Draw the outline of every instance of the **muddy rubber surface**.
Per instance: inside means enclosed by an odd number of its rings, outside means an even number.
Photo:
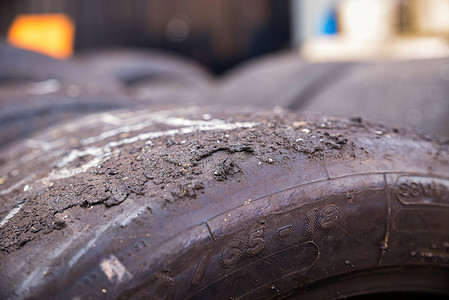
[[[24,149],[7,151],[3,159],[6,170],[3,180],[2,203],[12,202],[9,207],[24,204],[21,214],[2,229],[2,249],[8,251],[19,248],[41,231],[48,233],[63,226],[63,221],[57,222],[52,216],[74,206],[88,207],[96,204],[115,205],[121,203],[131,194],[142,195],[145,187],[151,189],[160,186],[162,190],[154,197],[163,204],[193,198],[204,189],[204,180],[211,179],[223,181],[242,172],[241,167],[231,159],[223,158],[206,172],[202,161],[216,153],[241,154],[255,156],[261,163],[275,164],[270,157],[284,151],[293,151],[306,154],[311,157],[323,155],[332,150],[339,150],[351,157],[351,146],[343,135],[326,132],[326,123],[297,123],[295,128],[284,124],[284,116],[271,120],[262,116],[248,122],[243,121],[249,114],[243,115],[229,123],[222,119],[217,119],[208,113],[203,116],[193,114],[193,120],[185,111],[200,109],[187,107],[178,110],[182,118],[169,110],[162,112],[140,111],[123,112],[119,115],[108,113],[90,116],[51,130],[37,139],[26,140]],[[21,200],[17,203],[8,192],[18,183],[22,183],[29,197],[20,196]],[[123,115],[131,117],[117,128],[107,122],[120,122]],[[268,123],[270,127],[259,132],[259,125]],[[23,178],[14,176],[17,172],[30,175]],[[226,133],[226,129],[233,131],[233,137]],[[320,131],[311,135],[311,129]],[[350,127],[350,123],[338,126]],[[45,199],[44,207],[39,199]],[[174,189],[166,189],[167,184]]]
[[[447,140],[380,124],[371,124],[361,119],[348,119],[270,111],[252,112],[250,108],[225,112],[223,107],[178,106],[150,109],[126,110],[94,114],[51,128],[6,148],[0,156],[0,220],[1,297],[6,298],[134,298],[202,298],[220,295],[220,298],[282,298],[316,291],[321,282],[352,272],[364,274],[367,269],[398,266],[435,268],[444,270],[447,266],[447,211],[449,188],[449,145]],[[448,293],[444,286],[435,284],[432,291]],[[338,286],[343,294],[356,295],[360,290],[344,291],[344,286]],[[337,291],[318,288],[319,292],[333,293]]]

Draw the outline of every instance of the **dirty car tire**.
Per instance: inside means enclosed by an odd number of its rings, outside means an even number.
[[[244,111],[223,113],[224,107],[184,107],[175,109],[144,111],[118,111],[108,117],[92,115],[46,131],[19,145],[12,146],[1,153],[1,162],[0,284],[1,298],[110,299],[204,299],[217,298],[262,299],[295,297],[300,298],[331,299],[371,293],[394,292],[416,292],[449,295],[449,244],[449,141],[383,125],[367,123],[359,119],[350,120],[312,115]]]

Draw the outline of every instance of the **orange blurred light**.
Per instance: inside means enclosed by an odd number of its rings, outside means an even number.
[[[34,51],[58,58],[68,58],[73,54],[74,25],[70,18],[64,14],[26,14],[26,15],[17,15],[8,31],[8,42],[17,47]]]

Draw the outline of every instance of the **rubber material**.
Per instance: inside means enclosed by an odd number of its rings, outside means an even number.
[[[0,147],[30,135],[34,132],[61,121],[78,117],[88,113],[106,111],[119,108],[145,106],[155,103],[197,103],[206,102],[210,97],[211,78],[208,73],[197,65],[174,55],[170,55],[154,51],[120,50],[105,50],[77,56],[70,61],[59,60],[40,54],[12,47],[5,44],[0,44]]]
[[[57,79],[65,81],[71,81],[75,82],[80,80],[84,81],[84,79],[78,71],[70,64],[65,61],[56,59],[42,54],[14,47],[4,42],[0,42],[0,84],[3,84],[7,82],[41,81],[51,79]]]
[[[449,60],[448,58],[411,61],[380,62],[361,64],[353,64],[344,74],[310,98],[308,102],[295,107],[304,110],[349,117],[359,116],[373,120],[377,120],[393,124],[398,124],[425,131],[429,133],[449,136],[449,121],[447,117],[449,110],[449,82],[444,76],[443,71]],[[294,107],[294,103],[289,107]]]
[[[356,117],[414,128],[428,133],[449,136],[449,119],[445,117],[449,112],[449,85],[444,71],[448,63],[448,58],[408,61],[378,61],[369,63],[341,62],[313,63],[303,59],[298,52],[285,52],[257,58],[237,68],[226,75],[218,87],[214,101],[229,104],[244,104],[260,107],[273,107],[278,106],[291,109],[342,116],[347,118]]]
[[[83,69],[94,70],[100,73],[104,76],[109,76],[114,78],[124,85],[130,86],[142,80],[161,79],[172,81],[183,81],[190,82],[201,79],[206,81],[210,79],[210,74],[203,68],[199,65],[179,55],[176,55],[167,51],[165,52],[161,51],[135,48],[125,49],[115,48],[117,49],[99,49],[92,51],[79,54],[71,61]]]
[[[128,96],[141,100],[151,101],[158,103],[184,103],[182,104],[206,102],[211,99],[213,80],[211,74],[204,68],[194,62],[174,53],[158,51],[154,49],[149,50],[144,48],[126,49],[115,48],[117,49],[99,49],[80,54],[72,61],[77,65],[87,70],[94,70],[101,76],[114,78],[121,85]]]
[[[113,115],[103,114],[93,115],[48,130],[2,152],[0,158],[1,200],[0,248],[0,298],[111,299],[232,299],[308,298],[320,295],[329,299],[372,292],[416,292],[448,295],[449,227],[449,156],[448,141],[385,125],[328,117],[264,111],[256,114],[249,109],[223,113],[224,107],[184,107],[175,109],[144,111],[117,111]],[[355,285],[338,284],[347,280]],[[368,289],[376,280],[379,285]]]
[[[243,98],[246,105],[256,105],[259,107],[276,107],[274,106],[288,107],[295,109],[305,106],[307,102],[324,89],[342,76],[352,64],[348,63],[330,63],[316,64],[308,62],[302,59],[297,52],[287,51],[254,59],[232,70],[223,77],[217,89],[216,97],[212,100],[219,103],[236,104],[241,104]]]
[[[117,82],[105,76],[99,76],[94,72],[81,69],[69,62],[52,58],[41,54],[12,47],[6,44],[0,43],[0,147],[13,142],[58,121],[65,120],[91,112],[105,111],[135,104],[135,102],[126,97]]]

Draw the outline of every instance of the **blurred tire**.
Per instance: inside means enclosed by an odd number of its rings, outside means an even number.
[[[147,100],[164,103],[169,102],[190,103],[206,102],[210,97],[210,90],[214,82],[212,76],[202,67],[193,61],[171,53],[154,50],[122,49],[105,49],[101,50],[92,50],[79,55],[74,59],[74,63],[86,69],[95,71],[104,76],[109,76],[119,81],[126,91],[129,96],[134,97],[140,100]]]
[[[370,120],[411,127],[428,133],[449,136],[449,59],[441,59],[411,61],[356,63],[312,63],[302,60],[297,53],[283,53],[256,59],[238,68],[225,76],[220,85],[215,100],[220,103],[254,105],[260,107],[273,107],[278,106],[295,110],[301,110],[347,117],[361,117]]]
[[[55,59],[41,54],[16,48],[5,44],[0,44],[0,147],[29,135],[35,131],[59,121],[79,116],[92,112],[134,105],[136,102],[125,96],[120,85],[106,76],[102,77],[82,69],[69,62]]]
[[[334,63],[312,64],[302,59],[297,52],[286,52],[254,59],[240,66],[226,74],[221,80],[220,84],[217,89],[216,102],[230,104],[238,104],[255,105],[259,107],[289,107],[294,103],[299,106],[306,102],[317,93],[326,88],[328,84],[336,79],[342,73],[347,69],[348,64],[342,63]]]
[[[449,66],[449,59],[438,59],[414,61],[382,62],[377,63],[355,64],[344,74],[323,89],[302,105],[290,104],[293,108],[348,117],[355,117],[359,116],[368,119],[406,126],[425,131],[429,133],[449,136],[449,74],[446,79],[443,74],[445,66]]]

